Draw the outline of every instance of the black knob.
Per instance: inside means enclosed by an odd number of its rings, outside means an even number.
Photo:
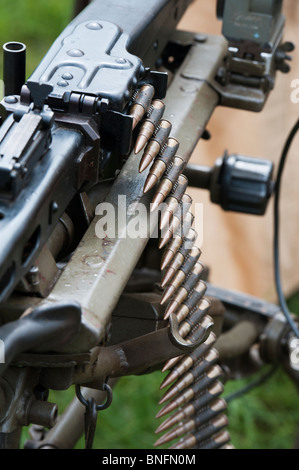
[[[264,215],[269,199],[273,192],[274,188],[274,183],[272,179],[274,166],[272,161],[238,155],[226,155],[217,161],[212,177],[210,189],[212,202],[220,204],[223,209],[227,211],[232,211],[258,215]]]

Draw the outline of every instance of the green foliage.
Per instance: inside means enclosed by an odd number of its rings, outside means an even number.
[[[229,403],[228,408],[228,415],[230,423],[229,429],[231,434],[233,444],[239,449],[291,449],[294,445],[299,421],[298,392],[293,384],[283,371],[280,370],[264,384],[245,395]],[[235,390],[243,387],[249,380],[247,379],[227,384],[225,388],[225,397],[229,394],[231,389]]]
[[[229,403],[228,407],[229,429],[231,436],[232,442],[237,449],[289,449],[293,448],[298,429],[299,418],[298,393],[294,385],[282,370],[278,370],[266,383],[247,394]],[[114,396],[112,406],[98,414],[98,424],[94,444],[94,449],[152,449],[157,437],[154,431],[164,419],[157,420],[155,416],[160,408],[158,402],[162,395],[159,387],[164,377],[163,373],[157,372],[151,375],[126,377],[120,380],[114,391]],[[51,392],[49,400],[59,404],[60,414],[74,397],[74,388],[64,392]],[[253,379],[252,378],[229,382],[225,386],[225,397],[234,391],[238,390]],[[76,445],[77,449],[84,449],[84,438],[82,437]],[[28,431],[24,430],[22,442],[28,437]]]
[[[110,408],[99,413],[97,433],[93,447],[100,449],[152,449],[155,441],[155,435],[154,433],[156,424],[155,415],[158,411],[159,391],[162,376],[160,372],[153,374],[144,376],[126,377],[120,380],[115,389],[113,403]],[[82,448],[83,444],[83,438],[77,445]]]
[[[70,21],[73,9],[73,0],[65,0],[61,1],[53,0],[0,0],[0,43],[3,44],[9,41],[16,41],[25,43],[27,47],[27,75],[30,75],[52,43],[68,23]],[[2,77],[2,62],[0,72]]]

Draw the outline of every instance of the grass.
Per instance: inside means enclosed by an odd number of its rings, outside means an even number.
[[[294,385],[280,368],[265,384],[253,390],[249,393],[229,403],[228,408],[229,428],[232,442],[237,449],[293,449],[298,429],[299,418],[298,393]],[[158,420],[154,417],[160,408],[158,402],[162,395],[159,387],[165,374],[156,371],[152,375],[124,377],[115,388],[113,402],[110,408],[99,413],[97,429],[94,442],[94,449],[152,449],[156,439],[155,430],[164,418]],[[75,394],[73,387],[66,392],[51,392],[49,400],[58,404],[61,413]],[[224,397],[240,389],[253,378],[229,382],[225,386]],[[82,437],[76,445],[76,449],[84,449],[84,438]],[[23,434],[23,442],[29,436],[26,429]],[[167,445],[161,448],[167,449]]]
[[[236,448],[245,449],[288,449],[293,447],[299,421],[298,392],[288,377],[280,369],[267,383],[229,404],[228,411],[232,441]],[[144,377],[129,377],[122,379],[115,390],[113,404],[110,408],[100,413],[98,419],[99,424],[93,446],[98,449],[151,449],[156,439],[154,432],[158,424],[155,415],[159,409],[158,403],[161,393],[158,388],[164,376],[158,372]],[[27,77],[33,71],[53,41],[67,24],[72,15],[73,0],[38,0],[0,0],[0,39],[2,43],[14,40],[26,43],[28,52],[27,57]],[[66,392],[51,392],[50,400],[58,403],[61,413],[74,394],[73,388]],[[225,385],[225,395],[244,385],[249,380],[241,380]],[[292,297],[290,303],[292,311],[299,313],[299,295]],[[85,447],[82,438],[77,445],[78,449]],[[22,443],[28,436],[28,430],[24,429]],[[2,62],[0,63],[0,73],[2,77]]]
[[[73,0],[65,0],[61,1],[53,0],[39,0],[38,2],[34,0],[0,0],[0,7],[1,11],[0,20],[0,40],[1,44],[11,41],[16,41],[25,43],[27,47],[27,77],[31,74],[52,43],[68,23],[71,18],[73,7]],[[1,60],[0,74],[2,78],[2,62]]]

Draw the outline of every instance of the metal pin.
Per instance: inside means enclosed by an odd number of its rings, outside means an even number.
[[[183,435],[188,433],[205,424],[210,420],[222,413],[226,410],[226,402],[221,399],[217,399],[207,407],[207,408],[200,412],[195,414],[193,418],[183,422],[184,423],[180,424],[172,430],[168,432],[163,436],[155,442],[154,446],[158,446],[163,445],[175,439],[179,438]]]
[[[187,437],[183,438],[177,443],[170,447],[170,449],[187,449],[194,448],[194,446],[199,444],[205,441],[228,425],[228,418],[224,415],[220,415],[222,416],[218,416],[204,426],[198,431],[193,434],[188,435]]]
[[[153,161],[157,156],[163,147],[166,143],[168,138],[171,131],[172,126],[170,122],[164,119],[159,122],[159,124],[154,134],[154,135],[149,142],[146,147],[142,158],[139,167],[139,172],[142,173]]]
[[[161,306],[172,297],[175,295],[172,301],[168,306],[165,313],[169,315],[171,313],[175,312],[180,305],[184,302],[190,293],[195,287],[204,269],[204,267],[201,263],[197,262],[192,270],[190,274],[186,279],[183,285],[177,290],[176,286],[171,282],[170,284],[164,293],[161,302]]]
[[[129,112],[130,115],[133,116],[133,130],[137,124],[141,121],[145,114],[148,110],[150,106],[155,93],[155,88],[151,85],[148,84],[141,87],[136,96],[133,104]]]
[[[146,146],[148,142],[151,138],[158,124],[162,117],[165,110],[165,104],[160,100],[154,100],[151,105],[148,111],[148,116],[143,123],[140,129],[138,136],[136,140],[135,149],[135,154],[137,154]]]

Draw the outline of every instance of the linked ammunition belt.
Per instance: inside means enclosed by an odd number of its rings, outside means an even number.
[[[159,446],[178,440],[170,449],[192,449],[231,448],[230,436],[227,430],[226,402],[220,396],[223,391],[222,377],[224,373],[218,363],[219,355],[214,346],[217,338],[215,334],[209,331],[213,321],[209,315],[210,301],[205,297],[206,285],[201,279],[204,267],[199,261],[201,250],[195,245],[198,235],[192,226],[195,216],[191,213],[192,199],[186,192],[188,181],[183,172],[187,162],[177,154],[179,143],[171,134],[172,124],[163,118],[165,106],[162,101],[154,99],[155,91],[152,85],[144,85],[134,95],[130,112],[134,120],[134,128],[137,135],[135,143],[135,154],[141,154],[139,171],[143,172],[150,167],[144,188],[145,193],[157,187],[151,206],[151,211],[161,210],[159,226],[161,233],[159,248],[165,248],[161,266],[162,275],[161,286],[164,290],[161,302],[165,307],[165,320],[174,312],[179,322],[179,331],[182,337],[191,342],[204,338],[200,346],[192,353],[171,359],[164,365],[163,372],[169,371],[160,388],[169,387],[159,403],[163,406],[156,417],[160,418],[173,413],[157,428],[156,433],[165,433],[154,445]]]

